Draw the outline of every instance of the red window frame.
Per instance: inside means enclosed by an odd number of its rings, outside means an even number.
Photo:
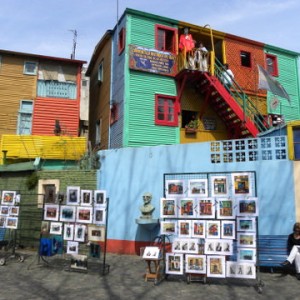
[[[178,101],[176,96],[171,96],[159,94],[155,94],[155,124],[157,125],[170,126],[178,126]]]
[[[120,55],[123,51],[125,48],[125,36],[126,32],[124,27],[119,31],[118,38],[118,54]]]
[[[266,69],[269,73],[270,75],[278,77],[279,76],[278,67],[278,63],[277,56],[270,54],[266,54]],[[272,67],[269,67],[268,60],[270,61],[271,59],[272,63]]]
[[[110,112],[110,125],[114,124],[119,118],[119,108],[118,104],[114,103],[111,107]]]
[[[165,25],[156,24],[155,27],[155,47],[157,50],[171,52],[175,54],[177,53],[177,29],[175,28],[164,26]],[[167,46],[170,44],[170,47]]]

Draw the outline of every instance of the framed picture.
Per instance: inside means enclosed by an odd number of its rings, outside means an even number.
[[[193,253],[197,254],[199,251],[199,247],[198,240],[196,239],[191,239],[175,238],[172,244],[172,252],[177,253]]]
[[[75,224],[74,233],[74,241],[83,242],[85,241],[86,227],[86,225],[79,224]]]
[[[197,217],[203,219],[214,219],[215,217],[215,202],[213,198],[199,198],[201,199],[197,199],[196,206]]]
[[[233,199],[223,198],[217,198],[216,202],[217,216],[218,219],[235,219],[235,206],[234,201]]]
[[[160,224],[160,232],[162,236],[162,234],[169,235],[177,235],[177,221],[172,220],[169,220],[165,221],[161,221]]]
[[[48,221],[42,221],[41,224],[41,234],[48,234],[50,230],[50,222]]]
[[[59,215],[59,205],[51,204],[45,204],[44,209],[44,220],[53,221],[58,221]]]
[[[106,206],[106,191],[104,190],[95,190],[94,193],[94,204],[97,206]]]
[[[251,196],[252,194],[252,190],[251,181],[248,173],[233,173],[232,176],[233,195],[238,196]]]
[[[104,241],[105,239],[105,227],[103,226],[92,225],[88,225],[88,240],[90,241],[94,241],[96,242],[100,241]]]
[[[63,234],[62,233],[62,222],[51,222],[50,225],[50,234],[59,235]]]
[[[84,206],[88,206],[92,205],[92,190],[81,190],[81,205]]]
[[[75,222],[76,212],[76,207],[74,206],[70,206],[62,205],[60,208],[60,221],[65,222]]]
[[[177,206],[176,199],[174,198],[161,198],[160,201],[160,217],[163,218],[176,218],[177,216]]]
[[[210,177],[211,187],[211,196],[214,197],[225,197],[229,195],[228,182],[228,180],[226,176],[212,176]]]
[[[192,228],[191,233],[192,231],[192,237],[197,238],[205,238],[206,234],[206,221],[202,220],[192,220]]]
[[[240,216],[258,216],[258,199],[254,197],[250,197],[246,199],[245,198],[241,198],[237,199],[237,215]]]
[[[86,271],[88,268],[88,266],[87,255],[72,254],[71,256],[70,267],[72,269],[78,270],[82,270]]]
[[[219,239],[206,239],[205,242],[204,249],[204,253],[206,254],[225,255],[229,255],[233,254],[233,240]]]
[[[7,218],[6,216],[6,228],[15,229],[17,229],[18,225],[18,217],[12,217],[8,216]]]
[[[225,256],[212,256],[208,255],[207,258],[207,277],[214,277],[221,278],[225,278],[226,276],[225,269],[226,271],[225,260]]]
[[[166,195],[167,197],[178,196],[184,196],[185,189],[184,185],[184,181],[182,180],[166,180]]]
[[[256,249],[252,248],[238,248],[237,251],[237,261],[242,262],[251,262],[255,263],[256,261]]]
[[[14,191],[2,191],[2,197],[1,204],[4,205],[14,205],[15,203],[16,192]]]
[[[227,261],[226,264],[226,277],[241,278],[256,279],[256,271],[255,264],[253,263],[243,263],[232,261]]]
[[[71,241],[74,239],[74,224],[64,224],[64,236],[63,234],[64,240]]]
[[[206,274],[206,255],[198,255],[186,254],[185,257],[185,272],[187,273]]]
[[[94,209],[94,218],[93,223],[97,225],[105,225],[106,223],[106,207],[99,207],[95,206]]]
[[[6,228],[6,218],[8,217],[1,215],[0,216],[0,228]]]
[[[256,218],[254,217],[237,217],[237,231],[254,232],[256,232]]]
[[[208,196],[208,192],[207,179],[193,179],[188,181],[188,196],[191,197],[204,197]]]
[[[208,220],[206,223],[206,237],[209,238],[213,238],[220,239],[221,235],[221,230],[220,221],[212,220]]]
[[[68,186],[67,189],[67,200],[66,204],[69,205],[79,205],[80,201],[80,187],[76,186]]]
[[[78,254],[79,244],[78,242],[72,241],[68,241],[67,244],[67,249],[66,253],[71,254]]]
[[[226,239],[235,239],[235,230],[236,232],[235,225],[235,221],[226,220],[222,220],[221,223],[221,238]]]
[[[84,223],[88,224],[92,223],[92,216],[93,208],[91,207],[86,207],[78,206],[76,212],[76,222],[80,223]]]
[[[9,206],[9,215],[12,216],[18,216],[19,214],[19,206]]]
[[[58,254],[63,254],[63,248],[64,244],[62,235],[53,235],[52,238],[52,253],[53,255]]]
[[[247,232],[247,233],[242,232],[238,232],[237,235],[237,246],[240,247],[256,247],[256,233],[251,233]]]
[[[178,220],[178,236],[181,237],[191,237],[191,230],[192,232],[191,224],[191,220]]]
[[[147,260],[148,259],[157,259],[161,258],[161,252],[159,248],[160,247],[150,246],[148,247],[146,247],[143,254],[143,258]]]
[[[10,206],[1,206],[0,209],[0,215],[6,216],[9,215],[9,210],[10,212],[9,207]]]
[[[183,263],[184,259],[183,254],[178,254],[180,253],[175,254],[171,253],[166,253],[166,274],[170,274],[183,275]]]
[[[195,200],[190,198],[183,198],[178,200],[179,210],[178,217],[183,218],[192,218],[196,216],[195,205]]]

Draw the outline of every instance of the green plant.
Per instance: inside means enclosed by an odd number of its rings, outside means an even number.
[[[187,128],[198,129],[198,128],[200,124],[199,119],[193,119],[184,127]]]
[[[27,183],[25,183],[28,189],[29,190],[30,190],[34,189],[37,184],[38,183],[39,177],[36,172],[34,172],[29,176],[27,177],[26,182]]]

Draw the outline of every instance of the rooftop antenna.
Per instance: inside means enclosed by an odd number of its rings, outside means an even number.
[[[77,42],[77,30],[68,30],[72,32],[73,32],[73,47],[71,55],[71,59],[75,59],[76,44]]]

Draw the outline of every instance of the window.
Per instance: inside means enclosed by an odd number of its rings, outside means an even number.
[[[178,116],[176,107],[177,101],[175,96],[157,95],[156,94],[155,109],[155,124],[160,125],[173,126],[177,126],[178,124]]]
[[[177,31],[176,29],[160,25],[156,25],[155,28],[155,42],[156,48],[157,50],[166,51],[174,53],[176,53],[177,50],[176,45],[176,41]]]
[[[267,71],[268,71],[270,75],[274,76],[278,76],[278,70],[277,57],[275,55],[267,54],[266,55],[266,63]]]
[[[37,73],[37,62],[35,62],[25,61],[24,64],[24,68],[23,73],[29,75],[36,75]]]
[[[33,101],[27,100],[21,100],[19,113],[18,115],[18,119],[17,134],[24,135],[31,135],[32,121]]]
[[[114,124],[118,119],[119,115],[118,115],[119,113],[118,104],[114,103],[115,104],[112,104],[110,112],[110,125]]]
[[[120,31],[118,37],[118,54],[121,54],[123,51],[125,47],[125,28],[123,27]]]
[[[300,160],[300,127],[293,127],[293,135],[294,151],[294,159],[296,160]]]
[[[103,82],[103,60],[102,60],[98,67],[98,81],[99,83]]]
[[[95,133],[95,145],[100,145],[101,141],[101,119],[97,120],[96,124]]]
[[[245,67],[251,67],[251,53],[249,52],[243,51],[242,50],[240,54],[241,60],[241,65]]]

